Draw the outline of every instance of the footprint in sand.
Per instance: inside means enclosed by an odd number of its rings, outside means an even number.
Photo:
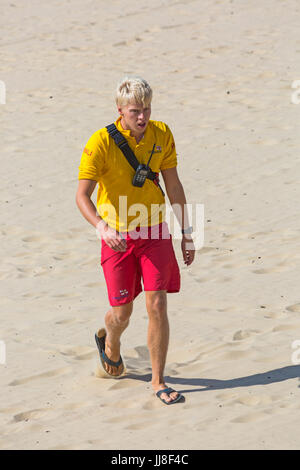
[[[272,331],[275,332],[289,330],[297,330],[299,329],[299,325],[295,324],[290,325],[284,324],[280,325],[279,325],[273,328]]]
[[[129,380],[131,379],[124,379],[120,380],[109,388],[109,390],[115,390],[131,388],[135,387],[141,384],[138,383],[140,382]]]
[[[216,394],[216,398],[221,401],[225,401],[235,399],[238,395],[238,393],[236,392],[223,392],[217,395]]]
[[[62,348],[58,351],[63,355],[72,357],[76,360],[88,360],[94,357],[95,353],[95,349],[93,348],[81,346],[76,346],[74,347],[70,347]]]
[[[156,424],[156,421],[154,420],[149,419],[144,421],[140,419],[140,416],[136,416],[137,422],[135,423],[133,423],[125,427],[126,430],[144,430],[146,427],[146,429]],[[160,403],[161,405],[163,404],[161,403]],[[132,417],[129,418],[132,419]]]
[[[49,409],[45,408],[40,408],[42,409],[35,409],[24,412],[19,413],[15,415],[14,414],[14,419],[16,422],[27,421],[32,419],[36,419],[42,417],[46,414],[49,413]]]
[[[219,355],[219,359],[230,360],[237,360],[250,356],[252,353],[252,351],[246,350],[240,350],[236,351],[230,351],[225,353],[220,356]]]
[[[39,242],[40,243],[45,243],[49,242],[50,238],[42,236],[30,235],[32,236],[27,236],[22,238],[21,240],[27,243]]]
[[[271,396],[267,395],[243,395],[238,398],[239,399],[233,400],[237,403],[238,403],[249,406],[266,405],[273,403],[273,400]]]
[[[265,319],[266,318],[279,319],[286,318],[286,316],[285,312],[272,312],[264,314]]]
[[[160,400],[157,399],[153,393],[153,398],[147,401],[142,407],[145,410],[149,411],[159,409],[161,408],[161,404]]]
[[[68,319],[63,319],[55,322],[55,324],[60,324],[64,325],[64,324],[80,322],[81,320],[78,318],[66,318]],[[31,297],[31,294],[30,295]]]
[[[235,341],[240,341],[253,336],[260,333],[260,331],[255,329],[247,329],[245,330],[239,330],[235,333],[234,334],[232,339]]]
[[[263,412],[255,412],[243,415],[242,415],[230,421],[233,423],[248,423],[261,420],[267,417],[267,414]]]
[[[271,268],[267,268],[254,270],[251,272],[258,274],[270,274],[279,272],[283,272],[291,270],[291,266],[285,264],[287,263],[283,262],[281,263],[278,264],[278,265]]]
[[[94,403],[92,402],[90,402],[86,401],[88,402],[83,402],[73,403],[65,404],[63,407],[64,410],[71,411],[77,410],[82,408],[90,406],[94,406]]]
[[[247,264],[245,263],[236,263],[234,264],[224,264],[222,267],[226,269],[235,269],[241,267],[243,267]]]
[[[298,304],[289,305],[291,306],[286,307],[286,311],[287,310],[291,312],[298,312],[296,313],[300,312],[300,303],[296,303]]]

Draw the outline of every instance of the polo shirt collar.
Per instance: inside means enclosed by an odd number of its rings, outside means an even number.
[[[117,128],[124,136],[124,137],[132,139],[136,142],[134,137],[131,134],[131,132],[132,131],[123,129],[123,128],[121,124],[121,117],[122,119],[121,115],[115,122],[115,124]],[[139,144],[143,144],[147,137],[148,137],[150,129],[149,127],[150,121],[149,121],[143,137],[139,143]]]
[[[115,124],[118,130],[126,137],[132,137],[131,134],[130,130],[127,130],[123,129],[123,128],[121,124],[121,117],[122,119],[121,115],[115,122]]]

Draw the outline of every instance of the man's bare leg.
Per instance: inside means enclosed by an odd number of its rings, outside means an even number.
[[[105,353],[110,360],[117,362],[120,358],[120,337],[123,332],[127,327],[129,323],[129,319],[133,309],[133,302],[120,306],[112,307],[106,314],[105,319],[106,331],[107,333],[105,343]],[[119,375],[122,371],[123,366],[122,363],[119,367],[115,367],[108,365],[110,364],[105,364],[105,368],[108,373],[112,375]]]
[[[169,324],[167,314],[167,295],[166,291],[146,291],[146,305],[149,317],[148,334],[148,345],[152,366],[152,386],[154,391],[156,392],[167,387],[164,381],[164,370],[166,361],[169,339]],[[177,392],[172,392],[169,396],[164,393],[160,397],[168,402],[172,401],[177,398],[178,394]]]

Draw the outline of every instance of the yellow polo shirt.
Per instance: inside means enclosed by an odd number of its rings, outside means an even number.
[[[79,168],[79,179],[86,179],[98,181],[97,206],[98,213],[110,226],[118,231],[125,232],[132,230],[137,226],[152,226],[165,221],[165,199],[159,187],[152,181],[147,178],[142,188],[131,185],[135,172],[113,140],[109,135],[105,127],[94,133],[88,141],[83,151]],[[124,136],[139,162],[146,164],[150,156],[154,143],[155,149],[149,165],[153,172],[158,173],[162,170],[177,166],[177,157],[173,135],[167,125],[163,122],[150,120],[143,137],[138,144],[129,130],[123,130],[120,116],[115,123],[118,129]]]

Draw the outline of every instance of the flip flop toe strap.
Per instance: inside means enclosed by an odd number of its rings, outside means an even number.
[[[115,362],[108,358],[104,351],[102,350],[101,354],[103,359],[104,359],[105,362],[111,366],[115,367],[119,367],[122,363],[123,362],[121,356],[120,357],[119,361]]]
[[[171,388],[166,388],[162,390],[159,390],[156,394],[160,399],[161,394],[166,393],[168,395],[173,392],[174,392],[176,391]]]
[[[169,387],[162,390],[159,390],[156,394],[157,397],[166,404],[169,405],[173,404],[181,400],[183,397],[180,393],[177,392],[173,389]],[[164,393],[165,393],[169,396],[172,392],[174,392],[178,393],[178,397],[168,402],[160,396]]]
[[[100,338],[99,338],[97,334],[95,334],[95,338],[96,342],[101,358],[109,365],[114,367],[118,367],[123,363],[121,355],[120,358],[117,362],[113,361],[107,357],[104,350],[105,348],[105,336]]]

